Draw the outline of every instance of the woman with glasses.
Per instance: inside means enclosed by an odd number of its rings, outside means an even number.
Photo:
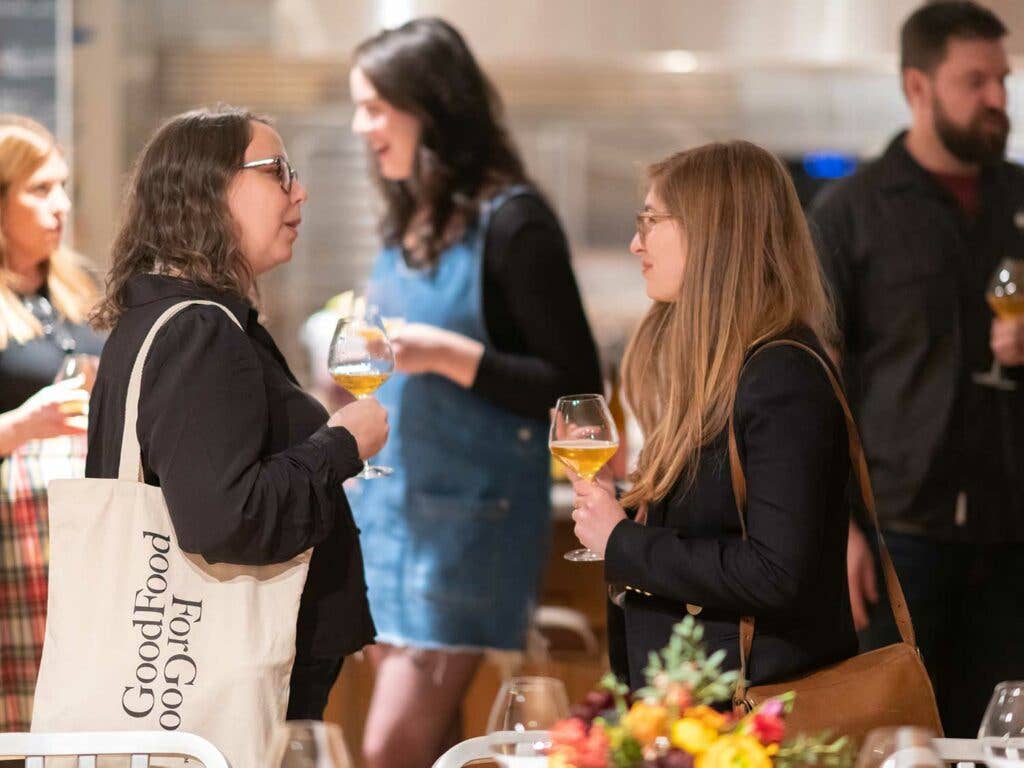
[[[84,472],[87,389],[91,386],[95,366],[84,364],[82,374],[53,383],[69,367],[99,353],[103,340],[86,325],[86,317],[97,297],[97,289],[81,257],[61,244],[71,202],[65,190],[69,168],[51,133],[33,120],[15,115],[0,115],[0,597],[0,730],[28,731],[46,617],[48,529],[46,485],[52,479],[80,476]]]
[[[98,327],[111,328],[91,400],[87,477],[117,478],[128,380],[142,341],[157,318],[174,303],[196,299],[215,302],[230,311],[233,321],[219,306],[193,305],[176,315],[157,333],[143,370],[137,431],[142,450],[145,483],[161,487],[181,549],[212,561],[251,565],[285,562],[308,549],[314,548],[300,605],[288,713],[290,719],[319,719],[343,658],[373,640],[374,630],[367,604],[358,536],[342,486],[384,443],[388,430],[386,413],[373,398],[353,403],[331,414],[301,389],[254,307],[256,278],[290,261],[307,193],[290,167],[281,137],[265,119],[234,108],[199,110],[174,117],[157,131],[139,157],[130,186],[125,221],[115,243],[106,294],[95,316]]]
[[[366,481],[353,501],[365,552],[369,595],[380,643],[367,651],[377,678],[362,745],[367,766],[429,765],[458,736],[460,703],[486,648],[522,649],[549,542],[548,412],[560,394],[600,391],[601,379],[594,343],[582,308],[564,235],[553,212],[529,181],[503,124],[499,99],[458,32],[442,20],[425,17],[379,34],[358,46],[350,76],[354,132],[365,140],[384,207],[381,229],[384,243],[373,272],[369,295],[385,315],[406,320],[393,338],[398,372],[377,392],[392,418],[393,440],[379,458],[396,471],[390,478]]]
[[[850,468],[845,417],[823,366],[837,331],[804,217],[786,169],[768,152],[744,141],[702,146],[673,156],[649,168],[650,186],[630,249],[638,259],[652,306],[631,341],[623,361],[623,389],[646,437],[628,493],[618,502],[606,470],[596,484],[574,481],[576,533],[584,545],[605,556],[605,579],[618,584],[624,615],[614,608],[608,622],[623,632],[610,640],[615,670],[633,686],[643,685],[649,654],[667,645],[672,626],[690,613],[699,613],[709,654],[722,649],[725,669],[740,667],[740,617],[754,617],[755,635],[747,675],[752,684],[776,682],[854,655],[857,650],[846,580],[847,487]],[[728,434],[733,425],[738,457],[746,481],[745,532],[733,491]],[[772,340],[799,341],[822,359],[794,346],[764,346]],[[633,520],[626,515],[629,508],[641,511]]]

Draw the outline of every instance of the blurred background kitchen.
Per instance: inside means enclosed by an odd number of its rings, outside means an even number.
[[[502,94],[513,131],[531,174],[556,209],[570,238],[576,272],[606,368],[616,364],[627,336],[646,305],[639,272],[628,250],[646,164],[672,151],[715,139],[746,137],[785,159],[805,203],[825,184],[876,154],[907,117],[896,69],[897,30],[918,0],[493,0],[0,0],[0,110],[32,115],[55,130],[73,158],[74,246],[105,267],[118,220],[123,181],[143,142],[163,119],[188,108],[222,101],[271,114],[310,193],[293,264],[272,274],[260,288],[268,325],[298,376],[309,383],[312,361],[300,340],[300,326],[333,295],[364,284],[376,249],[375,201],[362,144],[351,135],[347,80],[349,52],[364,37],[418,15],[441,15],[461,30]],[[573,540],[564,520],[556,526],[543,604],[570,609],[601,644],[604,615],[600,568],[567,564],[557,557]],[[604,656],[577,633],[548,628],[530,664],[566,678],[572,699],[591,685],[604,664]],[[329,711],[356,744],[369,683],[360,664],[347,664]],[[466,736],[480,732],[502,668],[497,660],[481,669],[467,708]],[[1001,0],[991,5],[1011,31],[1006,43],[1018,69],[1024,48],[1024,1]],[[1009,78],[1009,115],[1015,125],[1021,125],[1021,78]],[[1024,156],[1021,134],[1010,137],[1010,157]]]

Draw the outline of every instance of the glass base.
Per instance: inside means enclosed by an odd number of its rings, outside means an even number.
[[[393,474],[393,469],[389,467],[376,465],[364,465],[363,470],[354,477],[365,479],[374,479],[389,476]]]
[[[603,561],[604,557],[586,548],[578,548],[565,553],[563,557],[568,561],[577,562],[596,562]]]
[[[975,383],[997,389],[1003,391],[1016,391],[1018,388],[1018,384],[1011,380],[1005,378],[999,373],[988,372],[973,374],[972,378]]]

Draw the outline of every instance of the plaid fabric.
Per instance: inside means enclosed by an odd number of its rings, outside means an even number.
[[[28,443],[0,462],[0,731],[28,731],[31,719],[33,694],[41,656],[47,607],[48,525],[46,486],[51,479],[83,476],[86,448],[85,437],[66,437]]]

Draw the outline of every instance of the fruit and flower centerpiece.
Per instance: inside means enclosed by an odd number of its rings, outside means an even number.
[[[855,758],[849,740],[843,737],[832,740],[829,734],[787,734],[785,719],[796,695],[792,693],[768,700],[743,716],[717,710],[713,705],[731,701],[739,672],[721,672],[724,650],[707,656],[702,644],[703,628],[690,616],[675,626],[668,646],[659,653],[652,653],[645,675],[647,686],[631,694],[611,673],[573,710],[572,716],[552,726],[548,768],[795,768],[799,766],[820,766],[824,768],[848,768]]]

